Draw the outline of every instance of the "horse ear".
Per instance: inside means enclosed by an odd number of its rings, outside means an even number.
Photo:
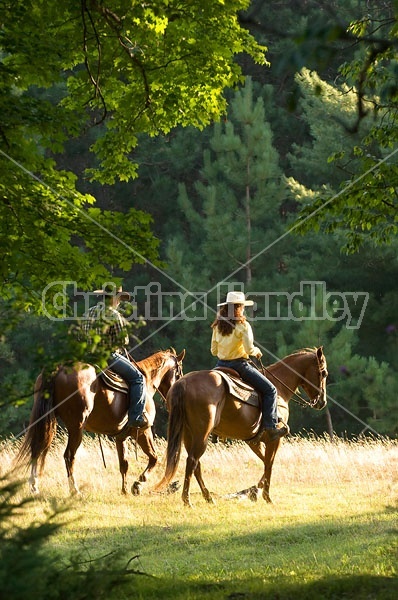
[[[186,352],[186,351],[187,350],[183,349],[180,354],[176,355],[178,356],[176,357],[178,362],[182,362],[185,356]]]
[[[317,350],[317,354],[318,358],[321,358],[323,354],[323,346],[319,346]]]

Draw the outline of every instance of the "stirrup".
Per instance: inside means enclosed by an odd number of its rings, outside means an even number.
[[[256,444],[257,446],[262,440],[263,435],[265,431],[265,429],[264,427],[260,425],[259,429],[255,435],[247,440],[244,441],[249,442]]]
[[[126,423],[119,432],[118,432],[111,437],[116,438],[114,439],[123,437],[127,438],[131,433],[132,426],[127,423]]]

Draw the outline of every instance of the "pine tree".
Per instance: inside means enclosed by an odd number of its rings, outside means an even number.
[[[346,323],[341,324],[335,320],[339,314],[339,306],[326,305],[326,319],[309,319],[318,316],[323,309],[324,298],[318,293],[314,305],[300,310],[303,318],[298,329],[290,338],[291,342],[287,342],[283,334],[278,335],[278,355],[285,355],[295,350],[297,344],[305,346],[308,339],[317,340],[317,345],[323,345],[328,365],[329,376],[327,382],[328,408],[333,429],[339,435],[357,433],[376,432],[380,434],[393,435],[397,434],[398,410],[395,400],[398,388],[393,369],[385,362],[380,362],[373,356],[368,357],[360,355],[356,352],[358,333],[356,329],[347,327]],[[305,411],[293,409],[291,423],[292,431],[302,428],[314,430],[318,433],[326,428],[325,412]]]
[[[205,150],[200,178],[195,185],[196,197],[188,194],[185,184],[180,187],[179,202],[187,221],[187,235],[192,252],[192,264],[199,267],[195,272],[203,272],[203,256],[207,257],[206,268],[202,276],[208,286],[213,281],[222,279],[225,275],[234,272],[239,280],[250,286],[253,280],[253,257],[278,235],[275,226],[284,189],[278,164],[278,156],[272,144],[272,131],[265,118],[264,104],[261,98],[253,100],[253,84],[248,77],[245,87],[238,91],[231,102],[227,122],[215,124],[210,142],[210,148]],[[279,225],[280,234],[283,228]]]

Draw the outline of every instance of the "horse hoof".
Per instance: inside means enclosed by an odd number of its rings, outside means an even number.
[[[255,486],[253,486],[249,489],[248,496],[249,500],[253,502],[257,502],[258,498],[259,490],[260,489]]]
[[[179,482],[180,481],[175,481],[173,482],[167,486],[166,491],[167,494],[173,494],[177,492],[180,488],[181,486]]]
[[[140,482],[136,481],[137,482],[134,482],[131,488],[131,492],[133,496],[137,496],[141,495],[142,485]]]

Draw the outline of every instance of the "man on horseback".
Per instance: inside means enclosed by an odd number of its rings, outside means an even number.
[[[242,379],[251,385],[261,394],[262,402],[262,418],[260,428],[254,439],[259,439],[265,430],[272,441],[279,439],[288,433],[288,428],[284,425],[278,426],[277,405],[277,392],[275,386],[257,369],[249,361],[250,355],[261,359],[262,353],[254,344],[253,333],[251,326],[244,315],[244,307],[253,305],[253,301],[246,300],[242,292],[233,291],[227,294],[226,302],[218,304],[220,309],[215,320],[211,326],[213,330],[211,344],[211,353],[218,358],[216,367],[225,367],[233,369],[238,372]]]
[[[126,347],[129,342],[128,323],[119,311],[118,307],[121,301],[129,300],[131,295],[127,292],[123,292],[121,286],[117,291],[114,283],[107,283],[102,290],[97,290],[93,293],[100,296],[101,300],[94,306],[90,308],[84,316],[82,328],[86,338],[91,345],[91,352],[104,352],[109,367],[127,382],[129,389],[129,397],[128,420],[126,427],[134,427],[140,429],[148,427],[148,419],[144,411],[146,396],[146,387],[143,375],[130,359]]]

